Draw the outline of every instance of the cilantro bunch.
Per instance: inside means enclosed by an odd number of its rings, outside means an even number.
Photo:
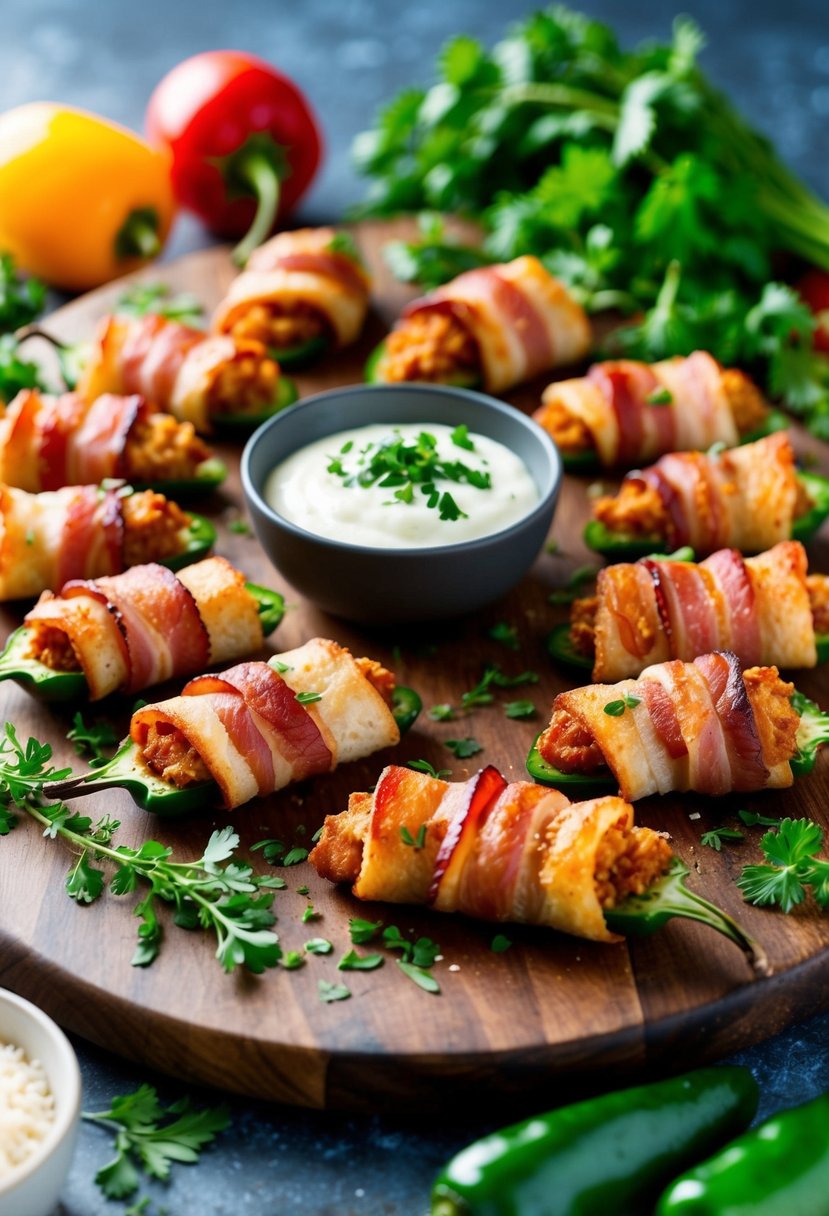
[[[814,318],[793,289],[771,280],[773,257],[782,252],[829,270],[829,210],[783,164],[768,141],[752,129],[696,65],[705,38],[691,19],[677,18],[670,44],[649,43],[633,51],[622,50],[609,27],[558,5],[528,17],[490,51],[468,36],[455,37],[440,53],[437,82],[428,89],[407,89],[380,112],[374,128],[355,140],[355,162],[372,183],[361,214],[386,215],[407,211],[425,212],[420,243],[390,245],[389,261],[399,277],[431,287],[476,264],[535,253],[592,312],[613,308],[641,318],[616,332],[607,352],[651,360],[707,348],[724,363],[746,366],[820,435],[829,436],[829,361],[813,352]],[[459,213],[481,221],[485,234],[481,251],[448,240],[434,211]]]

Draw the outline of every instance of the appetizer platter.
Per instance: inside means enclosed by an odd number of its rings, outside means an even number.
[[[574,472],[565,477],[549,547],[514,592],[471,618],[421,628],[361,629],[305,603],[271,566],[246,523],[239,479],[240,446],[221,410],[180,416],[205,430],[228,476],[198,507],[217,535],[215,552],[239,573],[222,585],[252,621],[238,651],[224,638],[196,639],[192,662],[167,655],[125,665],[117,680],[125,694],[91,706],[86,699],[112,687],[93,654],[81,672],[57,672],[42,661],[13,669],[22,644],[13,637],[0,663],[0,698],[18,736],[52,742],[55,766],[86,772],[66,736],[76,709],[146,750],[159,721],[187,724],[201,702],[222,714],[266,671],[291,683],[295,656],[317,639],[370,660],[369,699],[380,708],[376,732],[337,764],[299,761],[290,775],[220,765],[185,790],[184,815],[165,818],[149,793],[140,807],[129,791],[131,757],[122,750],[106,767],[90,770],[90,796],[76,801],[71,779],[61,789],[75,811],[120,819],[118,843],[138,848],[151,836],[184,858],[201,856],[210,833],[231,824],[241,838],[240,857],[284,881],[272,903],[282,950],[303,962],[259,974],[222,974],[209,937],[167,926],[163,948],[151,967],[131,966],[137,928],[132,903],[109,890],[89,908],[66,898],[67,849],[26,820],[0,841],[3,888],[0,983],[36,1001],[66,1027],[109,1049],[186,1078],[273,1100],[322,1107],[423,1109],[474,1096],[489,1100],[610,1069],[621,1080],[648,1065],[701,1063],[771,1034],[829,1003],[829,918],[810,900],[788,915],[746,903],[734,879],[760,856],[756,831],[722,852],[701,842],[703,834],[738,824],[737,810],[763,817],[808,816],[829,827],[829,759],[818,754],[812,770],[788,782],[775,753],[764,767],[780,779],[724,780],[734,748],[722,753],[717,791],[641,797],[633,809],[610,789],[532,784],[524,765],[560,694],[572,717],[583,712],[576,693],[595,660],[610,663],[614,642],[597,606],[586,613],[588,644],[572,651],[589,669],[567,668],[547,648],[551,631],[569,628],[565,589],[578,567],[600,564],[582,538],[593,504],[616,493],[620,477]],[[569,890],[552,850],[538,893],[509,908],[495,908],[484,870],[460,866],[478,834],[473,823],[447,855],[433,829],[447,803],[462,797],[501,808],[490,821],[559,817],[562,841],[578,819],[591,826],[594,853],[608,835],[637,860],[644,891],[660,881],[671,894],[674,919],[626,904],[614,916]],[[746,655],[756,664],[795,654],[797,692],[829,709],[829,685],[819,666],[828,631],[822,585],[806,586],[806,553],[810,577],[829,571],[829,541],[815,529],[757,529],[753,552],[772,551],[793,586],[787,594],[816,637],[790,640],[774,610],[772,557],[728,558],[729,537],[711,537],[684,571],[663,571],[665,584],[718,586],[727,610],[737,614],[738,578],[771,588],[764,618],[741,624]],[[380,252],[385,241],[412,232],[404,222],[364,222],[350,231],[373,277],[371,306],[363,335],[326,342],[301,322],[276,329],[300,396],[363,380],[365,366],[416,293],[392,283]],[[237,277],[226,249],[210,249],[134,277],[197,295],[210,315],[225,301],[253,302],[248,326],[227,310],[227,332],[272,351],[262,299],[289,300],[291,276],[315,274],[317,251],[286,251]],[[348,923],[354,919],[396,930],[407,943],[430,939],[435,989],[416,987],[388,952],[372,969],[337,969],[353,942]],[[81,347],[107,326],[124,281],[96,290],[49,317],[42,327],[66,346]],[[607,750],[645,716],[632,688],[644,668],[690,657],[643,646],[638,668],[608,675],[607,684],[623,679],[620,714],[606,717]],[[57,595],[21,621],[32,604],[3,606],[4,639],[69,623],[81,597]],[[648,561],[603,578],[605,602],[636,594],[655,614]],[[829,451],[793,426],[793,451],[811,462],[798,481],[816,505]],[[771,433],[787,522],[798,516],[792,457]],[[667,531],[631,554],[665,566],[676,544],[700,539]],[[527,415],[539,409],[548,374],[502,394]],[[736,442],[777,424],[754,415],[733,378],[730,394],[745,407]],[[385,814],[395,826],[395,869],[377,852],[375,825]],[[206,654],[222,669],[179,696],[188,677],[202,675]],[[348,985],[347,1000],[320,999],[319,982]],[[585,363],[557,368],[560,379],[584,386]],[[705,679],[728,682],[730,658],[707,665]],[[101,391],[131,393],[136,385],[103,378]],[[303,704],[321,734],[339,729]],[[710,649],[732,650],[721,622]],[[342,265],[344,302],[359,293]],[[328,954],[304,949],[313,938],[333,944]],[[198,575],[179,576],[198,599]],[[133,707],[137,693],[161,707]],[[412,318],[448,314],[415,308]],[[224,790],[228,811],[207,785]]]

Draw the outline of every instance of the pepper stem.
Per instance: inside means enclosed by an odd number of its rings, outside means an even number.
[[[120,260],[137,257],[148,260],[156,256],[161,250],[161,240],[159,234],[159,214],[152,208],[136,208],[130,212],[116,235],[114,244],[116,257]]]
[[[281,173],[271,156],[254,146],[233,160],[233,174],[253,191],[257,201],[256,213],[249,230],[233,251],[232,260],[238,267],[244,267],[254,249],[260,245],[272,229],[278,211],[281,187]]]
[[[741,926],[720,908],[688,889],[684,882],[690,871],[678,858],[674,858],[671,868],[643,895],[630,897],[616,907],[605,912],[605,922],[610,930],[625,935],[647,935],[659,929],[669,920],[676,917],[693,920],[706,925],[724,935],[741,949],[756,977],[765,977],[771,974],[771,966],[764,950]]]

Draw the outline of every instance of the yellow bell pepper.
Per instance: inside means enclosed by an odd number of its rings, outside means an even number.
[[[152,148],[131,131],[82,110],[39,101],[0,114],[0,250],[11,253],[20,267],[56,286],[71,291],[86,290],[139,267],[160,252],[175,212],[168,155]]]

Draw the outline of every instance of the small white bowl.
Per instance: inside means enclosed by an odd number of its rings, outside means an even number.
[[[79,1126],[81,1105],[81,1080],[79,1067],[73,1048],[56,1023],[33,1004],[0,988],[0,1041],[21,1047],[29,1059],[37,1059],[43,1065],[55,1103],[55,1118],[44,1138],[27,1159],[7,1177],[0,1179],[0,1216],[52,1216],[68,1174]]]

